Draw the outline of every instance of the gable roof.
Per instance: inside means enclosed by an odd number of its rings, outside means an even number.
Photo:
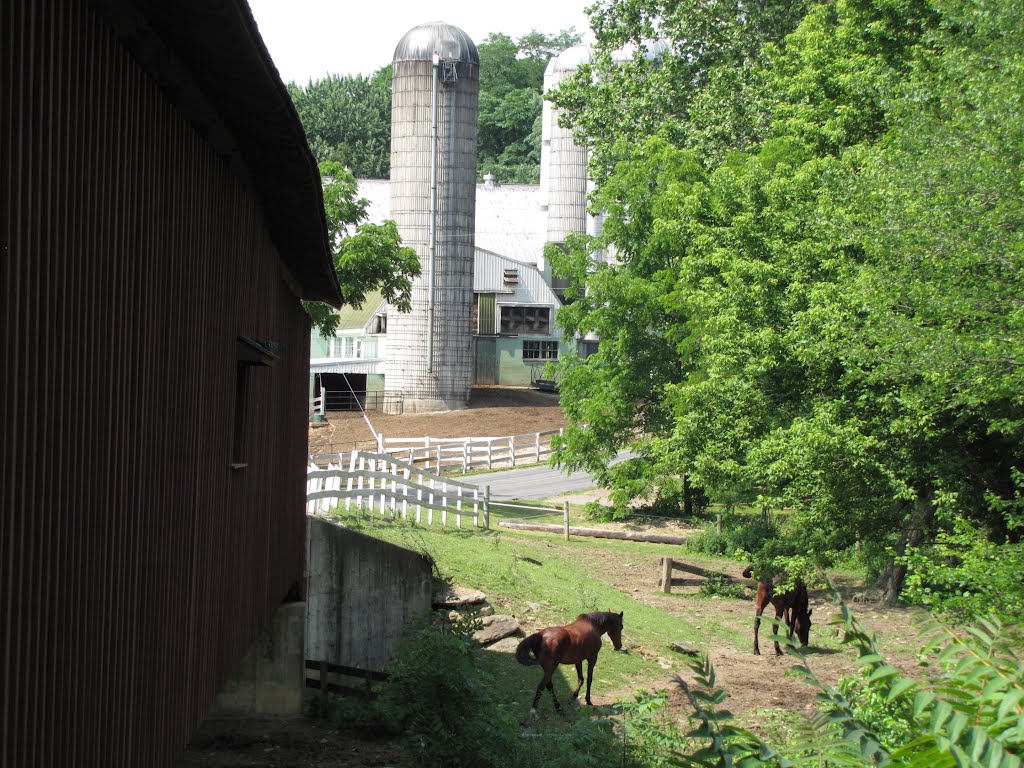
[[[341,305],[341,297],[328,240],[319,172],[296,110],[261,37],[245,0],[180,0],[172,4],[156,0],[95,0],[94,5],[107,19],[122,43],[163,89],[168,98],[203,137],[255,190],[270,235],[301,298]]]
[[[367,294],[362,306],[358,308],[347,305],[341,307],[338,311],[339,322],[337,330],[365,329],[371,320],[381,309],[385,302],[379,290]]]

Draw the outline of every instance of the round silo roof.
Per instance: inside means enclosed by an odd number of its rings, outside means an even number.
[[[545,75],[549,75],[558,72],[570,72],[576,70],[581,64],[590,64],[593,60],[593,51],[589,45],[576,45],[562,51],[557,55],[551,58],[547,66]]]
[[[645,40],[642,42],[643,54],[643,58],[651,62],[660,61],[666,52],[671,51],[671,46],[666,39],[661,38],[653,40]],[[612,53],[612,59],[617,63],[627,62],[633,59],[639,47],[636,43],[630,42]]]
[[[479,65],[479,56],[476,46],[470,37],[461,28],[439,21],[418,25],[405,34],[396,47],[393,61],[431,61],[436,50],[442,60],[451,60]]]

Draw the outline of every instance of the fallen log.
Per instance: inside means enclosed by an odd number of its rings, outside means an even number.
[[[647,542],[652,543],[681,544],[685,542],[685,537],[604,529],[569,527],[569,535]],[[564,525],[537,523],[526,523],[514,521],[500,521],[499,526],[517,530],[524,530],[563,534],[565,530]]]

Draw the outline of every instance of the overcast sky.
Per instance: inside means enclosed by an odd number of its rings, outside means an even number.
[[[441,21],[460,27],[479,45],[491,32],[506,34],[515,39],[533,30],[553,35],[572,26],[590,42],[588,19],[583,10],[593,0],[450,0],[434,3],[410,0],[248,0],[262,36],[284,82],[295,81],[302,85],[331,73],[340,75],[369,74],[390,63],[396,46],[406,32],[422,23]]]

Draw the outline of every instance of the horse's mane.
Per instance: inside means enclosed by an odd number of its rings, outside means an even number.
[[[612,619],[612,617],[619,618],[619,614],[612,612],[606,612],[597,611],[579,615],[578,619],[586,619],[596,627],[600,629],[606,626]]]

